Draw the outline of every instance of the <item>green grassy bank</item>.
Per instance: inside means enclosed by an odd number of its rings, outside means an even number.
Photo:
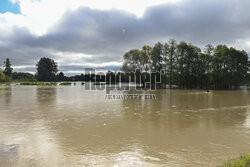
[[[250,167],[250,154],[246,154],[248,155],[243,155],[241,156],[237,159],[229,161],[221,165],[220,167]]]

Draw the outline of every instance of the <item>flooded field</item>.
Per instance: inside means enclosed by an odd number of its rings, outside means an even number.
[[[71,167],[94,166],[116,167],[137,166],[169,166],[173,167],[186,166],[216,166],[230,159],[237,157],[242,153],[250,153],[250,91],[245,90],[235,91],[212,91],[208,94],[204,91],[188,90],[157,90],[153,92],[146,92],[156,94],[156,99],[118,100],[105,100],[105,91],[85,91],[83,85],[69,86],[0,86],[0,167]]]

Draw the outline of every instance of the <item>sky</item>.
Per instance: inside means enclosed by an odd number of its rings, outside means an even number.
[[[179,41],[183,40],[189,42],[202,48],[204,46],[209,43],[214,45],[221,44],[225,44],[245,51],[250,52],[250,0],[150,0],[0,0],[0,67],[6,58],[10,58],[15,71],[36,72],[35,65],[41,57],[49,57],[54,59],[59,65],[59,70],[69,75],[78,74],[83,73],[86,67],[91,67],[100,70],[106,70],[108,69],[117,70],[121,67],[124,53],[131,49],[140,48],[145,44],[152,45],[158,41],[165,42],[173,38]]]

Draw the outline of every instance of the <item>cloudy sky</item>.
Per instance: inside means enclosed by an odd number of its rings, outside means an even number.
[[[59,65],[59,70],[71,75],[83,72],[85,67],[93,67],[99,69],[119,69],[122,63],[122,57],[125,52],[133,48],[139,48],[145,44],[151,45],[158,41],[164,42],[172,38],[179,40],[185,40],[201,47],[209,43],[215,44],[225,44],[250,52],[250,0],[137,0],[0,0],[0,66],[7,57],[11,59],[15,71],[23,71],[34,72],[36,62],[42,57],[49,57],[55,59]]]

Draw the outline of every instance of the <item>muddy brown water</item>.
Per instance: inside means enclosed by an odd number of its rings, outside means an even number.
[[[94,166],[116,167],[137,166],[168,166],[172,167],[185,166],[216,166],[227,160],[237,157],[241,154],[250,152],[250,91],[245,90],[233,91],[212,91],[208,94],[204,91],[190,90],[157,90],[153,92],[156,96],[156,100],[143,99],[131,100],[104,100],[105,91],[85,91],[83,85],[69,86],[0,86],[0,167],[71,167]]]

